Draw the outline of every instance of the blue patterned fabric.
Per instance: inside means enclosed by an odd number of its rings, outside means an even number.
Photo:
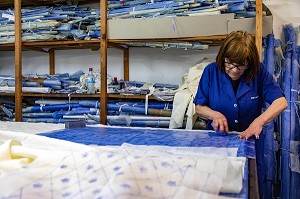
[[[66,129],[39,134],[43,136],[85,144],[89,145],[90,144],[102,146],[106,145],[117,146],[127,143],[137,145],[157,145],[183,147],[211,147],[234,148],[238,148],[237,156],[242,156],[251,158],[255,158],[255,140],[249,139],[248,141],[239,139],[236,135],[232,134],[226,135],[221,135],[217,133],[209,131],[201,131],[179,130],[161,129],[139,128],[109,127],[87,127],[83,128]],[[246,163],[245,168],[245,177],[243,181],[243,188],[240,194],[219,194],[226,196],[236,198],[248,198],[248,166]]]
[[[47,133],[39,134],[48,137],[80,143],[89,145],[90,144],[102,146],[106,145],[117,146],[127,143],[137,145],[157,145],[183,147],[211,147],[234,148],[238,148],[237,156],[242,156],[251,158],[255,158],[255,142],[252,138],[247,141],[239,139],[235,134],[223,135],[210,131],[202,131],[180,130],[161,129],[139,128],[109,127],[87,127],[83,128],[65,129]],[[236,198],[248,198],[248,164],[246,163],[244,172],[245,176],[243,180],[243,188],[240,194],[228,194],[220,193],[220,195]]]
[[[84,127],[86,128],[65,129],[47,133],[39,134],[41,135],[53,138],[70,141],[77,143],[99,145],[99,146],[110,145],[118,146],[124,143],[139,145],[161,145],[166,146],[189,147],[211,147],[234,148],[238,148],[238,156],[242,156],[246,157],[255,158],[255,142],[251,139],[247,141],[239,139],[235,134],[225,136],[209,131],[198,131],[178,130],[160,129],[138,128],[110,127]]]

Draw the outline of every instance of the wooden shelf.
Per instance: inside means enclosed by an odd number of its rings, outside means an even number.
[[[225,39],[227,35],[214,35],[210,36],[203,36],[195,37],[177,38],[173,38],[155,39],[108,39],[109,42],[114,43],[131,42],[166,42],[183,41],[181,42],[188,41],[214,41],[223,40]]]
[[[220,46],[227,35],[216,35],[214,36],[205,36],[197,37],[181,38],[177,38],[159,39],[108,39],[108,41],[110,45],[114,44],[118,45],[122,45],[122,43],[139,42],[149,42],[149,43],[153,42],[157,43],[162,42],[160,43],[167,42],[200,42],[201,44],[205,44],[211,46]],[[137,46],[133,46],[126,44],[127,47],[135,47]],[[143,46],[139,46],[137,47],[141,47]]]
[[[23,92],[22,97],[29,97],[54,98],[67,98],[69,97],[68,95],[70,94],[65,94],[47,93],[46,94],[40,93],[24,93]],[[112,94],[108,94],[108,98],[113,99],[145,99],[145,95],[126,95]],[[70,96],[73,98],[100,98],[100,93],[94,94],[76,94],[71,93]],[[16,95],[13,93],[0,93],[0,96],[3,97],[13,97]],[[149,96],[149,99],[153,100],[156,99],[152,96]]]
[[[68,98],[69,96],[69,94],[65,94],[49,93],[23,93],[22,96],[25,97],[37,97],[54,98]],[[70,94],[70,97],[75,98],[73,97],[80,98],[100,98],[100,94],[79,94],[73,93],[75,94]]]
[[[81,49],[89,49],[97,51],[100,47],[100,40],[98,39],[96,40],[89,40],[69,41],[64,40],[54,41],[48,41],[28,42],[22,42],[22,50],[33,50],[37,51],[48,52],[50,48],[51,49],[56,50],[60,50]],[[15,48],[14,42],[10,44],[0,44],[0,51],[13,51]],[[117,48],[122,50],[125,48],[115,43],[111,43],[107,46],[110,47]]]
[[[13,93],[0,93],[0,97],[13,97],[16,95]]]
[[[146,96],[144,95],[126,95],[112,94],[108,94],[108,98],[112,98],[123,99],[141,99],[145,100]],[[149,96],[149,100],[150,99],[154,100],[155,98],[153,96]]]
[[[14,44],[0,44],[0,51],[13,51],[15,48]]]
[[[22,6],[37,6],[52,5],[52,6],[56,4],[61,4],[65,5],[66,3],[66,1],[64,0],[22,0]],[[0,5],[0,7],[13,7],[14,5],[14,0],[1,0]],[[99,0],[77,0],[74,2],[78,2],[80,4],[86,4],[95,3],[99,3]]]
[[[50,48],[56,50],[73,49],[71,48],[78,49],[89,49],[98,50],[100,47],[100,41],[98,40],[87,40],[71,41],[67,41],[61,40],[63,41],[49,41],[31,42],[22,42],[22,46],[26,49],[26,48],[31,49],[31,48],[48,49]]]

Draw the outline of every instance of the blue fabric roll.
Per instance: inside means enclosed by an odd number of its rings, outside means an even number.
[[[23,113],[38,112],[54,111],[67,110],[81,106],[78,104],[58,104],[56,105],[52,105],[38,106],[34,106],[28,107],[24,109],[23,108]]]
[[[296,44],[296,31],[294,28],[294,31],[290,33],[293,34],[293,42],[289,45],[291,45],[291,54],[292,52],[291,61],[291,68],[292,66],[291,73],[291,125],[291,141],[298,141],[298,143],[300,139],[299,115],[300,114],[296,112],[299,110],[297,100],[298,102],[299,82],[299,71],[298,54]],[[300,196],[300,173],[298,173],[291,171],[290,195],[291,198],[295,198]],[[296,151],[290,151],[296,153],[298,152]]]
[[[48,113],[24,113],[22,114],[23,118],[53,118],[53,113],[46,112]]]
[[[133,102],[129,101],[127,102],[123,101],[125,102],[108,102],[108,109],[114,110],[118,110],[117,111],[121,108],[123,111],[123,108],[123,107],[127,106],[128,107],[141,108],[145,109],[145,104],[140,102]],[[168,109],[172,109],[173,107],[173,105],[169,103],[161,102],[149,102],[148,107],[149,108],[160,109],[164,109],[167,107]],[[85,101],[80,101],[79,103],[81,106],[86,107],[98,108],[100,107],[100,103],[99,101],[87,100],[83,100]],[[124,109],[125,110],[127,110],[128,109]]]
[[[289,165],[290,159],[290,155],[289,153],[290,149],[291,131],[290,127],[291,115],[290,116],[291,110],[291,104],[290,102],[287,109],[282,113],[282,126],[281,137],[282,141],[281,164],[281,198],[285,198],[290,199],[290,188],[289,190],[290,185],[291,173]],[[286,50],[284,54],[283,71],[282,88],[286,98],[289,103],[291,99],[291,84],[290,80],[291,74],[291,62],[292,54],[291,50],[292,48],[291,43],[296,41],[293,38],[294,31],[292,25],[287,25],[284,27],[285,39],[286,37],[287,46]]]
[[[25,122],[30,122],[37,123],[41,122],[46,123],[66,123],[64,122],[75,121],[79,119],[62,119],[46,118],[23,118],[22,121]]]
[[[261,189],[260,190],[260,194],[263,198],[268,199],[272,199],[272,184],[275,178],[275,164],[276,166],[275,159],[274,136],[274,121],[272,121],[265,125],[262,132],[265,136],[264,141],[264,146],[262,151],[256,151],[259,153],[261,152],[263,155],[263,165],[262,173],[258,173],[259,179],[263,181],[259,183],[262,185],[258,187]],[[266,57],[265,65],[268,69],[268,70],[273,76],[274,72],[274,36],[275,35],[271,34],[267,36],[266,41],[266,50],[265,52],[266,54],[265,59]],[[270,105],[267,103],[263,106],[267,109]]]

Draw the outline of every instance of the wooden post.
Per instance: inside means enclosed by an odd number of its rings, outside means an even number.
[[[262,27],[262,0],[256,0],[256,34],[255,32],[256,39],[256,45],[257,47],[260,60],[261,62],[262,60]]]
[[[50,75],[54,75],[55,73],[55,53],[54,49],[50,49],[49,52],[49,73]]]
[[[125,81],[129,81],[129,46],[128,48],[124,48],[124,58],[123,56],[124,64],[124,79]]]
[[[257,167],[255,159],[248,159],[249,161],[249,184],[248,188],[249,198],[257,199],[261,198],[259,196],[258,179],[257,172]],[[262,60],[262,14],[262,0],[256,0],[256,30],[255,34],[256,40],[256,45],[257,47],[260,60],[261,62]]]
[[[248,182],[248,198],[251,199],[258,199],[260,198],[259,195],[258,181],[257,174],[257,169],[256,160],[251,158],[249,158],[248,161],[248,175],[249,173]]]
[[[22,35],[21,30],[22,32],[21,15],[21,0],[14,0],[15,18],[15,121],[19,122],[22,121]]]
[[[103,124],[107,124],[107,104],[108,100],[107,95],[107,0],[100,0],[100,15],[101,21],[100,25],[101,29],[100,46],[100,62],[101,82],[100,107],[100,123]]]

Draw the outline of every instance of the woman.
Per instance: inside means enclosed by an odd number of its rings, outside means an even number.
[[[250,34],[244,31],[237,31],[229,34],[223,43],[216,58],[216,62],[209,64],[205,69],[200,80],[197,93],[194,100],[196,107],[196,111],[198,115],[209,120],[207,127],[209,129],[220,130],[221,132],[236,131],[243,132],[238,137],[247,139],[253,135],[258,139],[264,125],[278,116],[287,106],[287,102],[278,84],[274,81],[273,76],[269,73],[264,65],[260,63],[254,37]],[[264,102],[271,104],[268,109],[262,113],[262,107]]]

